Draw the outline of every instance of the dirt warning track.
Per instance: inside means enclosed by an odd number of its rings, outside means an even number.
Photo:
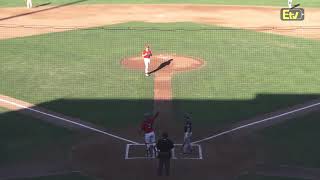
[[[58,8],[54,8],[51,6],[47,6],[36,8],[29,10],[25,8],[1,8],[0,15],[0,39],[4,39],[28,36],[53,32],[58,32],[70,30],[77,28],[87,28],[122,23],[133,21],[138,21],[159,23],[180,22],[190,22],[214,25],[226,27],[249,29],[254,31],[265,32],[283,35],[308,38],[316,39],[320,40],[319,26],[320,28],[320,9],[314,8],[305,8],[306,16],[305,21],[287,22],[280,21],[280,10],[282,7],[229,6],[219,5],[199,5],[181,4],[177,5],[173,4],[149,5],[126,5],[110,4],[108,5],[84,5],[62,6]],[[31,27],[39,27],[36,29]]]

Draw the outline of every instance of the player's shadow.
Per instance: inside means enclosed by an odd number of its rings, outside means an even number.
[[[152,74],[166,67],[167,66],[169,66],[173,60],[174,59],[170,59],[162,63],[155,69],[148,73],[151,74]]]
[[[77,0],[79,1],[75,1],[71,2],[56,6],[47,8],[45,9],[43,9],[35,11],[24,13],[12,16],[1,18],[0,17],[0,21],[3,21],[16,18],[20,17],[34,14],[42,12],[51,10],[60,8],[64,7],[69,6],[80,3],[87,1],[89,0]],[[43,4],[35,7],[38,7],[48,5],[52,3],[47,3]]]

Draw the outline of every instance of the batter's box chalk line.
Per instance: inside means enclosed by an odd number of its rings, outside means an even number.
[[[182,154],[182,144],[174,144],[175,148],[172,151],[172,159],[175,160],[180,160],[178,159],[185,160],[202,160],[203,158],[202,148],[200,144],[191,144],[191,145],[193,148],[193,153],[189,154]],[[129,160],[146,159],[154,159],[156,158],[155,155],[152,157],[147,157],[145,154],[146,149],[145,146],[147,145],[143,144],[127,144],[125,148],[125,160]]]

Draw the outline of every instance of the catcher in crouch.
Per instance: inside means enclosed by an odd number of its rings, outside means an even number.
[[[155,154],[154,145],[156,142],[155,134],[153,126],[154,122],[158,116],[159,114],[159,112],[158,112],[154,115],[153,115],[150,113],[145,113],[144,116],[144,120],[141,124],[141,131],[144,132],[144,136],[146,148],[146,152],[148,157],[153,157]]]

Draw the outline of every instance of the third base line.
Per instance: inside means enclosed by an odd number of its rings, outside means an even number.
[[[84,128],[100,133],[107,135],[114,138],[127,142],[135,144],[139,144],[139,143],[132,141],[128,139],[123,138],[119,136],[114,135],[110,133],[108,133],[104,131],[91,127],[80,123],[75,122],[71,120],[51,114],[47,113],[31,108],[25,106],[17,103],[6,100],[0,98],[0,101],[13,105],[17,107],[18,107],[32,111],[36,113],[37,113],[48,116],[52,118],[58,119]]]

